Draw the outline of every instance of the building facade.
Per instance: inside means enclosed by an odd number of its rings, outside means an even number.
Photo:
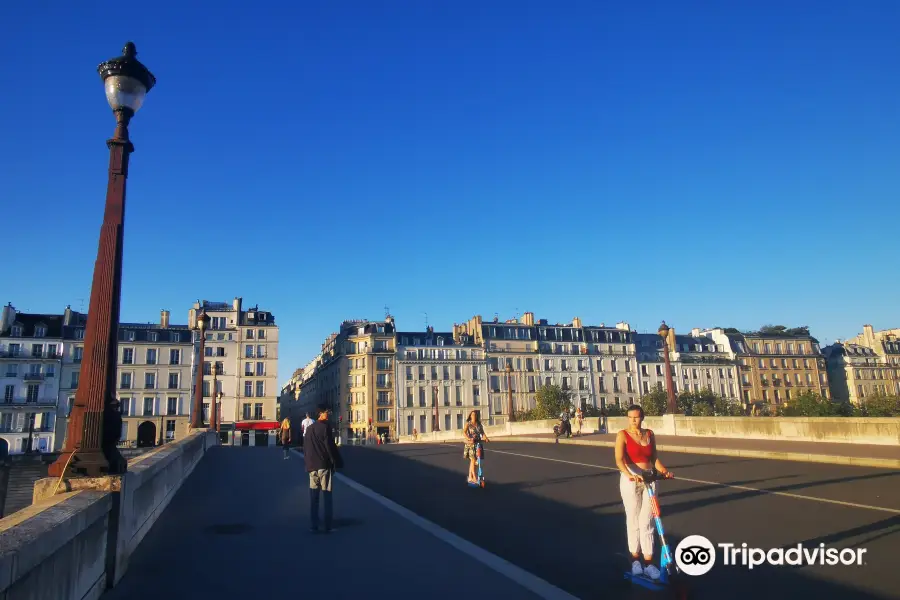
[[[10,303],[3,309],[0,318],[0,389],[3,393],[0,409],[0,446],[0,453],[19,454],[30,451],[47,452],[58,449],[62,442],[56,428],[59,409],[59,393],[62,370],[62,358],[66,351],[63,335],[64,315],[19,313]]]
[[[705,332],[694,328],[689,335],[678,335],[671,325],[665,341],[657,334],[635,334],[638,358],[641,395],[645,395],[654,389],[666,389],[664,343],[668,345],[671,370],[676,394],[696,393],[706,390],[739,403],[741,395],[738,361],[729,341],[720,330],[710,330]]]
[[[726,330],[733,343],[733,348],[739,361],[743,402],[752,407],[774,409],[805,391],[811,391],[825,398],[831,398],[825,359],[817,340],[811,336],[806,328],[786,329],[777,328],[748,333],[741,333],[734,330]]]
[[[900,329],[887,330],[875,332],[871,325],[865,325],[862,333],[851,339],[843,342],[839,340],[834,344],[823,349],[823,353],[826,357],[829,381],[834,399],[858,405],[864,404],[866,398],[875,395],[900,395]]]
[[[490,423],[482,401],[486,375],[486,363],[483,349],[475,345],[471,337],[464,334],[455,339],[453,332],[436,332],[430,327],[424,332],[397,332],[396,337],[396,351],[394,376],[396,395],[388,399],[379,393],[376,402],[376,411],[396,411],[395,431],[402,435],[440,431],[461,430],[471,410],[480,411],[485,423]],[[391,414],[379,414],[376,419],[389,418]]]
[[[195,302],[188,314],[188,327],[195,330],[198,315],[202,309],[210,319],[204,342],[204,355],[202,363],[204,414],[208,416],[211,401],[219,400],[221,429],[227,437],[239,429],[246,439],[250,431],[276,423],[276,405],[279,392],[277,381],[279,330],[273,314],[256,306],[244,309],[242,298],[236,297],[231,303],[202,301]],[[199,351],[199,344],[195,344],[195,351]],[[202,364],[195,357],[194,364]]]
[[[187,436],[191,413],[194,387],[192,373],[194,368],[195,352],[194,335],[187,325],[174,325],[169,322],[170,312],[163,310],[158,324],[120,323],[118,330],[117,396],[123,420],[120,444],[127,447],[147,447],[167,443]],[[74,389],[68,398],[74,402]]]

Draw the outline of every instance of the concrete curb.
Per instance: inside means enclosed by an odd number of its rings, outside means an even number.
[[[808,453],[782,452],[726,448],[717,448],[660,444],[657,449],[664,452],[670,452],[751,458],[832,464],[894,469],[900,469],[900,459],[854,457]],[[492,441],[503,442],[556,443],[555,438],[538,438],[523,436],[499,436]],[[615,444],[611,442],[574,438],[558,440],[560,444],[582,445],[613,448]]]

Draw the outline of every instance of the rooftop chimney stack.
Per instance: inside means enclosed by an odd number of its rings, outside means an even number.
[[[163,309],[161,312],[160,324],[161,328],[166,329],[170,326],[169,325],[170,311]]]

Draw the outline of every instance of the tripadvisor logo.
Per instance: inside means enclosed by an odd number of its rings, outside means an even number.
[[[823,543],[813,547],[805,547],[801,544],[786,548],[776,548],[766,549],[751,547],[744,543],[739,546],[732,543],[720,543],[716,545],[721,551],[722,564],[728,566],[742,566],[751,569],[761,565],[784,566],[825,565],[829,566],[844,565],[864,565],[863,557],[867,550],[862,548],[829,548]],[[676,547],[675,560],[682,572],[694,576],[702,575],[710,571],[717,561],[716,547],[707,537],[696,535],[685,537]]]

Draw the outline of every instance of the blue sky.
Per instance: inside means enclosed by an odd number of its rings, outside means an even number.
[[[449,327],[476,314],[507,319],[527,310],[557,323],[579,316],[588,324],[625,320],[639,330],[653,330],[663,318],[680,331],[709,326],[809,325],[823,343],[854,335],[868,322],[877,328],[898,327],[897,225],[900,214],[900,39],[896,34],[900,5],[895,2],[645,2],[638,6],[600,1],[532,2],[311,1],[298,3],[73,3],[13,3],[0,9],[0,189],[7,260],[0,301],[35,312],[87,307],[105,194],[108,138],[115,127],[95,68],[131,40],[158,81],[130,126],[134,144],[127,199],[122,320],[153,322],[164,307],[181,323],[195,299],[229,301],[235,296],[272,311],[281,327],[279,384],[316,354],[324,338],[346,318],[383,319],[386,304],[403,330]]]

